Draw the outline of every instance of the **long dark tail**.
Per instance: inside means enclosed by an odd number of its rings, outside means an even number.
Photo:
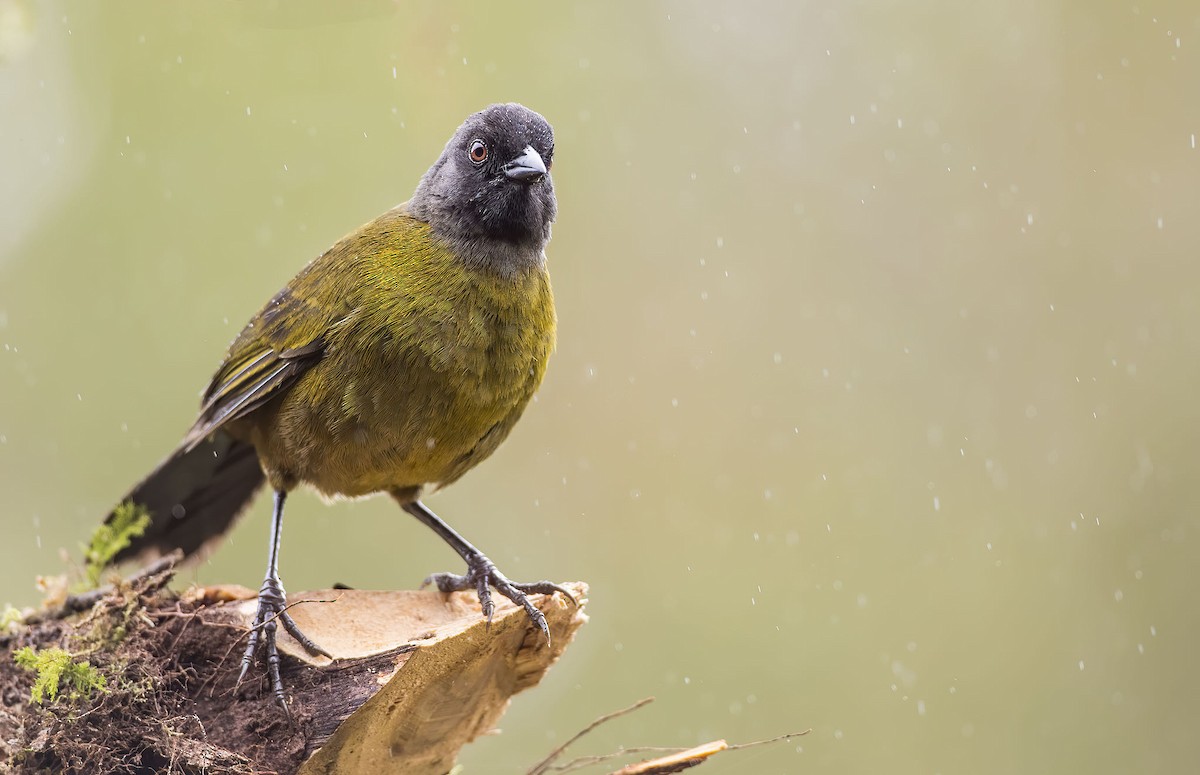
[[[152,517],[152,522],[143,535],[116,556],[116,561],[156,554],[164,554],[176,548],[182,549],[187,556],[192,555],[208,542],[221,536],[250,502],[265,481],[254,447],[247,443],[236,440],[223,431],[218,431],[189,450],[178,449],[129,493],[121,502],[131,501],[146,506]]]

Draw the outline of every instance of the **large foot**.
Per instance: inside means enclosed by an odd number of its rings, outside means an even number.
[[[544,634],[549,644],[550,635],[545,616],[528,598],[527,594],[547,594],[561,593],[575,605],[579,604],[569,590],[561,586],[548,581],[528,583],[516,583],[505,577],[487,557],[476,550],[466,556],[468,567],[467,574],[435,573],[424,580],[422,588],[433,582],[441,592],[446,593],[470,589],[475,590],[489,625],[492,620],[494,612],[491,590],[493,588],[514,603],[523,607],[532,621]]]
[[[235,688],[240,685],[253,663],[255,654],[261,642],[265,655],[272,692],[277,702],[290,717],[279,670],[280,658],[276,642],[276,633],[279,622],[309,653],[323,655],[332,659],[332,655],[309,639],[297,626],[286,610],[286,597],[281,583],[278,577],[267,576],[258,594],[258,606],[247,645],[242,658],[242,666]]]

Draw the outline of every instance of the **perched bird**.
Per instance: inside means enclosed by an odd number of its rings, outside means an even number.
[[[545,253],[557,207],[550,172],[554,150],[553,130],[542,116],[518,104],[499,104],[467,117],[409,199],[348,235],[302,270],[243,328],[204,394],[200,415],[177,449],[122,501],[145,505],[153,519],[146,532],[116,557],[117,561],[180,549],[190,555],[224,533],[265,482],[275,492],[268,561],[239,683],[262,645],[274,697],[286,709],[275,637],[279,622],[311,653],[329,654],[302,633],[286,611],[278,561],[284,504],[289,491],[304,483],[326,496],[361,496],[383,492],[447,542],[467,563],[465,575],[442,573],[429,577],[443,592],[474,588],[489,620],[494,610],[489,586],[522,607],[549,638],[545,618],[526,595],[568,591],[550,582],[516,583],[421,502],[422,495],[453,482],[492,453],[508,435],[541,382],[554,344],[556,319]]]

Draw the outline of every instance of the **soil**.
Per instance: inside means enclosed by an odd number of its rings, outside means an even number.
[[[165,587],[171,576],[169,571],[121,586],[99,599],[89,611],[72,620],[49,619],[0,638],[5,654],[0,659],[0,771],[19,773],[114,773],[136,775],[155,773],[257,774],[294,772],[306,756],[305,740],[298,730],[304,725],[303,708],[295,709],[297,723],[292,723],[264,690],[261,670],[254,670],[235,698],[234,689],[246,630],[235,626],[194,626],[204,607],[182,599]],[[57,700],[34,704],[29,693],[36,676],[13,661],[12,652],[26,645],[39,649],[57,646],[86,661],[106,677],[107,690],[73,700],[61,691]],[[309,669],[295,664],[285,667],[285,681],[303,682]]]

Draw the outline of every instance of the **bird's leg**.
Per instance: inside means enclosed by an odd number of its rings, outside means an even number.
[[[286,610],[286,596],[278,572],[278,561],[284,504],[287,493],[283,490],[276,490],[272,519],[269,558],[265,579],[258,595],[258,606],[242,661],[242,666],[236,685],[241,684],[252,664],[261,639],[265,654],[272,691],[278,704],[289,714],[279,670],[280,658],[276,643],[276,631],[279,623],[310,653],[333,657],[329,653],[317,645],[300,630]]]
[[[512,582],[498,570],[493,562],[418,500],[402,503],[403,509],[429,527],[457,552],[467,563],[467,574],[435,573],[424,580],[423,586],[433,582],[441,592],[451,592],[469,589],[476,590],[484,614],[490,625],[494,612],[490,588],[494,588],[514,603],[523,607],[533,622],[545,635],[549,643],[550,635],[544,614],[529,599],[527,594],[548,594],[561,593],[574,604],[579,605],[570,592],[561,586],[548,581],[525,583]]]

